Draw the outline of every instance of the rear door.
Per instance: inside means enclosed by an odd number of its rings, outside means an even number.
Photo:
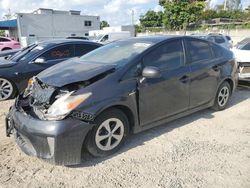
[[[207,103],[212,100],[217,89],[218,82],[220,73],[220,66],[218,63],[219,59],[214,57],[214,55],[209,43],[205,41],[197,39],[192,39],[190,38],[185,40],[186,48],[187,49],[188,61],[190,65],[190,72],[191,70],[190,77],[190,108],[194,108]]]
[[[169,41],[153,50],[149,53],[143,58],[143,66],[153,66],[158,68],[161,72],[161,78],[147,79],[140,83],[138,87],[139,91],[139,112],[141,124],[145,125],[181,112],[187,110],[189,105],[189,86],[188,77],[190,72],[189,67],[185,65],[185,57],[183,43],[181,39],[174,39],[176,40]]]

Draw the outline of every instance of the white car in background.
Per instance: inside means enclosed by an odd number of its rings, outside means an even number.
[[[221,46],[226,47],[224,48],[231,49],[233,46],[233,42],[230,36],[221,34],[219,33],[210,33],[208,34],[191,34],[191,36],[200,38],[208,40],[216,43]]]
[[[239,83],[245,84],[249,84],[250,82],[250,38],[245,38],[245,39],[236,44],[232,49],[232,50],[239,65]]]

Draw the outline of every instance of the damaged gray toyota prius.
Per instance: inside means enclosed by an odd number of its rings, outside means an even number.
[[[29,85],[23,94],[19,95],[6,118],[6,128],[7,136],[13,133],[19,146],[26,154],[38,157],[57,165],[72,165],[81,163],[83,150],[96,157],[101,157],[109,155],[117,151],[130,133],[136,133],[212,106],[215,110],[222,110],[227,106],[229,99],[237,84],[237,66],[231,52],[210,41],[184,36],[172,36],[170,37],[153,37],[133,38],[114,42],[102,47],[87,54],[78,59],[69,60],[54,66],[44,71],[29,81]]]

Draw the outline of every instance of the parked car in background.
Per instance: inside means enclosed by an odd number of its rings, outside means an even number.
[[[25,92],[19,96],[6,119],[6,129],[8,137],[14,128],[18,146],[26,153],[44,159],[53,163],[62,165],[77,164],[81,162],[82,150],[86,150],[95,157],[101,157],[109,155],[117,151],[130,133],[136,133],[170,121],[203,109],[211,107],[217,110],[222,110],[226,108],[230,97],[236,86],[237,78],[237,66],[232,52],[220,46],[209,41],[190,37],[170,37],[139,37],[113,42],[97,49],[77,59],[69,60],[54,66],[42,72],[34,78]]]
[[[2,57],[6,59],[9,58],[16,53],[22,50],[23,49],[19,48],[17,49],[9,50],[1,51],[0,54],[0,58],[2,58]],[[1,59],[0,61],[1,63]]]
[[[21,46],[19,42],[6,37],[0,37],[0,51],[3,51],[8,50],[21,48]]]
[[[65,38],[68,39],[74,39],[85,40],[89,40],[89,38],[87,37],[74,36],[70,36],[70,37]]]
[[[209,34],[192,34],[191,36],[203,39],[206,39],[213,42],[217,43],[217,44],[226,48],[229,49],[233,47],[233,42],[230,36],[226,36],[221,34],[211,33]]]
[[[30,78],[49,67],[73,57],[79,57],[101,46],[101,44],[96,43],[88,41],[78,40],[73,40],[66,39],[62,40],[55,40],[43,42],[29,46],[23,49],[8,59],[0,59],[0,101],[8,99],[13,97],[25,89]],[[71,75],[71,72],[66,73]]]
[[[245,39],[236,44],[232,50],[239,65],[239,84],[248,85],[250,84],[250,38],[245,38]]]
[[[99,35],[93,39],[92,39],[93,41],[105,44],[112,42],[117,40],[126,39],[130,37],[131,37],[131,35],[129,31],[121,31],[119,32],[109,32],[103,33]]]
[[[207,35],[206,39],[207,39],[216,43],[228,49],[232,48],[233,46],[233,42],[230,36],[226,36],[221,34],[211,33]]]

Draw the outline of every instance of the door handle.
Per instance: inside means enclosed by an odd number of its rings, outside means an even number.
[[[185,75],[179,79],[181,81],[179,82],[186,83],[189,81],[189,77],[186,75]]]
[[[211,68],[215,71],[219,71],[220,69],[218,65],[216,65]]]

